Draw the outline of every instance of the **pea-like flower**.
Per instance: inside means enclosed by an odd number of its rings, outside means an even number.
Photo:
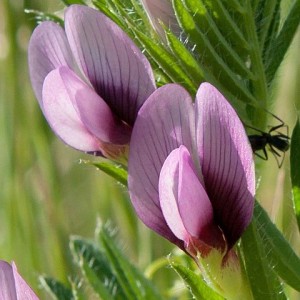
[[[64,29],[55,23],[50,21],[44,22],[35,29],[29,42],[29,66],[32,85],[41,108],[48,122],[56,134],[67,144],[79,150],[99,154],[114,159],[125,159],[133,124],[139,109],[147,98],[155,89],[155,82],[151,66],[146,58],[127,35],[112,21],[100,12],[88,7],[79,5],[71,5],[65,12]]]
[[[0,261],[0,300],[38,300],[38,298],[32,290],[23,279],[18,272],[16,267],[14,263],[11,265],[4,261]]]
[[[134,207],[138,215],[146,225],[181,248],[197,260],[207,258],[206,262],[211,261],[216,261],[216,252],[218,257],[218,273],[225,266],[232,263],[236,265],[233,269],[240,268],[235,252],[231,250],[250,222],[253,214],[255,186],[255,177],[252,151],[246,134],[242,124],[235,111],[218,90],[208,83],[202,83],[198,90],[195,105],[185,89],[176,84],[171,84],[161,87],[151,95],[140,110],[134,127],[130,146],[129,163],[129,176],[128,180],[130,196]]]
[[[197,93],[195,106],[187,92],[177,84],[170,84],[160,88],[150,96],[140,111],[133,130],[129,160],[129,188],[132,201],[139,216],[148,226],[184,249],[188,249],[191,241],[195,238],[210,246],[217,246],[223,248],[230,249],[240,237],[251,220],[253,210],[255,185],[254,167],[251,148],[242,124],[234,110],[223,96],[211,85],[207,83],[202,83]]]

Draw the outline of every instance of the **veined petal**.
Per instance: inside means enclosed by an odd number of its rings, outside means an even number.
[[[177,21],[174,10],[172,6],[172,1],[170,0],[142,0],[142,2],[148,15],[151,22],[154,28],[163,36],[164,34],[163,30],[160,24],[160,20],[162,22],[176,34],[179,35],[180,33],[180,28]]]
[[[48,21],[40,24],[34,31],[30,39],[28,49],[28,59],[30,76],[34,92],[43,110],[42,97],[42,88],[45,77],[53,70],[61,66],[69,66],[71,69],[73,65],[73,60],[71,52],[64,30],[60,26],[53,22]]]
[[[86,6],[73,5],[66,10],[65,21],[66,33],[72,50],[76,60],[82,71],[90,81],[97,92],[107,103],[118,117],[130,125],[134,123],[138,110],[151,93],[155,90],[155,83],[153,74],[149,63],[146,58],[125,33],[113,22],[102,13]]]
[[[20,276],[14,263],[11,265],[4,261],[0,261],[0,300],[37,300],[38,298],[32,290],[27,284],[21,276]]]
[[[178,241],[168,227],[162,214],[159,202],[158,186],[159,176],[163,165],[170,152],[183,144],[191,151],[194,138],[193,126],[194,122],[194,113],[192,99],[185,89],[178,85],[174,84],[170,84],[162,87],[155,91],[147,100],[140,110],[133,129],[130,146],[129,163],[129,174],[128,181],[130,194],[132,202],[138,215],[146,225],[171,241],[178,244]]]
[[[196,127],[197,143],[206,190],[213,206],[216,220],[219,225],[222,229],[230,248],[238,240],[252,218],[254,204],[255,182],[254,166],[251,147],[243,126],[236,113],[226,99],[222,96],[218,90],[208,83],[203,83],[200,87],[197,93],[196,100]]]
[[[45,80],[43,88],[43,93],[44,113],[47,120],[55,133],[67,144],[79,150],[87,152],[94,152],[99,151],[99,140],[92,134],[91,134],[83,123],[80,117],[76,106],[74,102],[76,92],[81,88],[84,83],[69,69],[66,67],[61,67],[49,73]],[[90,89],[86,84],[86,89]],[[72,94],[68,93],[72,90]]]

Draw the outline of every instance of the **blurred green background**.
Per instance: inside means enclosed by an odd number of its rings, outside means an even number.
[[[29,8],[49,12],[56,12],[63,9],[63,4],[57,0],[44,1],[40,0],[0,0],[0,185],[0,258],[9,261],[15,260],[20,272],[39,294],[43,295],[38,286],[38,275],[47,274],[67,283],[69,273],[76,274],[68,248],[69,236],[74,234],[92,238],[98,216],[103,222],[110,220],[118,228],[121,241],[128,256],[142,268],[147,267],[154,259],[165,256],[171,251],[172,246],[161,238],[153,234],[138,221],[131,208],[126,189],[104,174],[89,166],[79,163],[80,159],[90,159],[90,157],[65,146],[50,130],[43,117],[33,94],[29,80],[27,62],[27,44],[35,24],[34,16],[23,13],[25,8]],[[289,153],[286,154],[284,166],[279,170],[271,154],[268,162],[258,161],[258,197],[294,247],[298,255],[300,247],[298,232],[294,230],[295,220],[290,218],[292,206],[289,184]],[[289,125],[291,134],[300,105],[300,36],[299,31],[278,74],[277,83],[272,92],[273,106],[269,108]],[[172,279],[177,277],[172,270],[165,268],[156,275],[156,281],[162,288],[169,287]],[[277,121],[270,117],[269,125],[276,125]]]

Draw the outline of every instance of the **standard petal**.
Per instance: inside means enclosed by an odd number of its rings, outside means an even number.
[[[134,123],[138,110],[151,93],[155,90],[155,83],[153,74],[149,63],[145,57],[126,34],[113,22],[102,13],[86,6],[74,5],[66,10],[65,21],[66,33],[74,55],[81,69],[90,81],[97,92],[108,104],[119,118],[130,125]]]
[[[196,100],[196,129],[197,143],[206,190],[213,205],[216,220],[218,224],[222,229],[230,248],[237,241],[251,220],[254,206],[255,181],[254,166],[251,147],[243,126],[235,111],[218,90],[208,83],[203,83],[200,87],[197,93]]]
[[[194,111],[191,98],[184,88],[175,84],[169,84],[160,88],[153,93],[144,104],[139,112],[132,134],[130,146],[129,162],[128,166],[129,170],[128,184],[132,202],[138,215],[146,225],[173,242],[176,241],[174,234],[170,231],[166,223],[162,214],[159,202],[158,186],[159,174],[164,163],[170,152],[183,144],[191,151],[194,138],[193,126],[194,122]]]
[[[64,30],[60,26],[53,22],[48,21],[40,24],[34,31],[30,39],[28,49],[28,59],[30,76],[33,89],[42,109],[43,109],[42,100],[42,88],[45,77],[53,70],[64,65],[72,68],[73,64],[73,60],[71,52]]]
[[[77,92],[77,88],[81,88],[83,83],[71,70],[66,67],[62,67],[49,73],[45,80],[43,88],[43,93],[44,113],[47,120],[55,133],[67,144],[79,150],[87,152],[95,152],[99,151],[99,141],[94,135],[89,132],[81,120],[78,112],[73,102],[74,95]],[[72,90],[73,95],[69,96],[69,90]],[[69,84],[69,88],[65,86]],[[89,88],[86,84],[87,90]],[[62,76],[63,72],[64,79]]]
[[[13,272],[11,265],[4,261],[0,261],[0,299],[5,300],[17,300],[17,296],[15,286],[15,282]]]
[[[12,267],[13,273],[16,289],[17,299],[20,300],[38,300],[38,298],[36,295],[24,280],[20,275],[17,270],[16,266],[13,262]]]
[[[171,0],[142,0],[142,2],[153,26],[162,36],[164,36],[164,32],[161,25],[160,26],[160,21],[162,22],[169,28],[177,35],[179,35],[181,30],[176,18],[175,13],[173,9],[172,2]]]

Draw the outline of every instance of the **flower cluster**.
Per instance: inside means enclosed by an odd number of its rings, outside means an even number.
[[[154,78],[149,62],[124,32],[115,24],[100,12],[84,6],[72,5],[65,12],[65,30],[53,22],[45,22],[38,26],[31,38],[29,49],[29,62],[32,85],[44,115],[55,133],[67,144],[81,151],[97,153],[114,160],[127,159],[127,147],[129,143],[128,182],[130,196],[134,207],[141,220],[149,227],[194,257],[207,257],[212,250],[217,250],[221,255],[223,265],[228,258],[231,250],[250,222],[253,213],[255,184],[252,151],[242,124],[233,108],[217,89],[208,83],[201,84],[197,93],[195,103],[185,89],[176,84],[169,84],[156,89]],[[155,14],[167,10],[171,2],[165,1],[163,6],[149,10]],[[154,4],[150,1],[144,1],[145,6]]]
[[[174,84],[167,85],[155,91],[147,100],[139,112],[131,138],[129,164],[129,190],[133,204],[140,218],[151,228],[190,253],[199,250],[205,252],[211,247],[220,249],[224,252],[228,251],[240,237],[251,220],[253,210],[255,185],[252,152],[242,124],[233,109],[224,97],[211,84],[203,83],[197,92],[195,105],[189,95],[181,86]]]

